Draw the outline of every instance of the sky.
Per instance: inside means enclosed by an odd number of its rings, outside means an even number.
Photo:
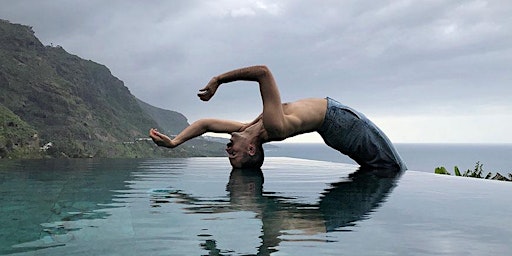
[[[213,1],[176,0],[170,1],[93,0],[75,1],[71,0],[25,1],[0,0],[0,18],[33,27],[36,36],[46,45],[62,46],[68,52],[107,66],[136,97],[155,106],[183,113],[190,122],[209,117],[249,121],[261,112],[262,106],[257,83],[239,82],[222,85],[210,102],[201,102],[195,94],[214,76],[239,67],[263,64],[270,68],[278,84],[283,102],[312,97],[331,97],[362,112],[378,125],[396,143],[512,143],[512,1],[447,0],[409,1],[405,0],[379,1],[360,0],[332,1],[266,0],[250,1],[227,0]],[[320,137],[312,134],[294,138],[288,141],[303,142],[321,141]]]

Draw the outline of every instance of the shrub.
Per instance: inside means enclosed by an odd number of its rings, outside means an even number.
[[[512,174],[509,173],[508,176],[509,178],[506,177],[497,172],[495,175],[492,175],[492,172],[488,172],[487,175],[483,176],[482,175],[484,172],[483,168],[483,164],[478,161],[477,161],[473,170],[468,170],[462,174],[461,173],[458,167],[459,166],[454,166],[454,170],[455,176],[467,177],[485,179],[489,179],[505,181],[512,181]],[[443,166],[435,168],[435,174],[450,175],[452,174]]]

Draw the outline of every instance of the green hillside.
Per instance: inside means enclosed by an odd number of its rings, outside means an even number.
[[[84,60],[77,56],[67,53],[62,47],[44,46],[36,37],[30,27],[0,20],[0,122],[0,157],[28,158],[41,157],[144,157],[221,155],[223,145],[200,140],[180,148],[172,150],[158,148],[151,142],[140,138],[147,138],[147,132],[152,127],[176,133],[188,125],[186,118],[179,113],[156,108],[135,98],[119,79],[112,75],[107,67],[89,60]]]

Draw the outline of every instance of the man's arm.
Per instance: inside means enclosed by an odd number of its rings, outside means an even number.
[[[199,136],[207,132],[224,133],[230,133],[240,131],[245,124],[239,122],[227,120],[213,119],[202,119],[193,123],[182,131],[176,137],[172,139],[165,135],[159,132],[155,129],[151,129],[149,135],[157,145],[165,147],[172,148],[176,147],[185,142],[191,139]]]
[[[262,118],[262,114],[259,115],[259,116],[254,119],[254,120],[249,123],[244,123],[241,129],[240,130],[240,131],[244,131],[247,128],[255,124],[261,120]]]
[[[263,112],[262,117],[264,126],[271,137],[283,137],[289,133],[287,130],[289,126],[286,122],[282,106],[279,90],[271,72],[266,66],[252,66],[249,67],[233,70],[212,78],[208,84],[202,89],[198,95],[202,101],[208,101],[215,93],[218,88],[221,84],[236,81],[254,81],[259,83],[259,88],[263,103]]]

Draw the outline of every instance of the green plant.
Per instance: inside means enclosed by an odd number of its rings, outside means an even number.
[[[451,175],[446,169],[444,166],[439,167],[435,168],[435,174]]]
[[[483,176],[482,175],[484,172],[483,168],[483,164],[478,161],[477,161],[473,170],[469,170],[469,169],[462,174],[461,173],[458,167],[459,166],[454,166],[454,170],[455,176],[466,177],[485,179],[489,179],[505,181],[512,181],[512,174],[509,173],[508,176],[509,178],[506,177],[497,172],[493,177],[492,172],[488,172],[487,175]],[[434,172],[437,174],[447,175],[451,175],[444,166],[440,166],[442,167],[436,167]]]

